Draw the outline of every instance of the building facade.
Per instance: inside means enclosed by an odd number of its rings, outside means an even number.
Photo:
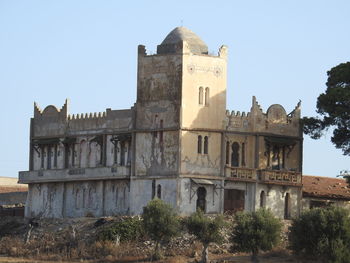
[[[157,54],[148,55],[144,46],[138,45],[137,102],[128,110],[107,110],[103,113],[70,115],[68,101],[59,109],[51,105],[42,110],[35,103],[30,132],[30,171],[19,172],[19,182],[29,184],[26,212],[27,217],[79,217],[88,215],[101,216],[124,214],[141,214],[144,206],[153,198],[160,198],[173,206],[181,215],[188,215],[200,208],[207,213],[234,212],[240,210],[252,211],[262,207],[271,208],[275,215],[287,218],[298,214],[301,205],[302,167],[302,130],[300,124],[300,103],[289,115],[281,105],[273,104],[265,113],[253,96],[250,113],[230,112],[226,110],[226,87],[227,47],[221,46],[217,56],[208,54],[208,47],[197,35],[182,26],[172,30],[157,48]]]

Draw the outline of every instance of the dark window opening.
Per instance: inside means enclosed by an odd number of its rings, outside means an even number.
[[[71,157],[71,161],[72,165],[70,166],[74,167],[75,163],[75,144],[72,144],[71,148],[72,146],[71,154],[72,152]]]
[[[205,136],[204,139],[204,154],[208,154],[208,136]]]
[[[260,196],[260,206],[261,208],[265,207],[266,203],[266,199],[265,192],[263,191],[261,191]]]
[[[226,164],[229,164],[229,160],[230,148],[230,143],[228,140],[226,143]]]
[[[58,151],[58,147],[56,144],[54,147],[54,167],[58,168],[57,167],[57,163]]]
[[[202,153],[202,136],[200,135],[198,136],[198,140],[197,147],[198,153]]]
[[[125,143],[126,142],[122,141],[120,143],[120,165],[123,166],[125,165]]]
[[[45,150],[43,146],[41,148],[41,168],[44,169],[44,162]]]
[[[157,189],[157,198],[160,199],[161,199],[161,186],[162,185],[158,184]]]
[[[114,143],[114,164],[117,164],[118,162],[118,143],[116,140]]]
[[[246,166],[245,159],[245,143],[242,143],[242,148],[241,153],[242,151],[241,162],[241,166],[244,167]]]
[[[290,195],[291,194],[287,193],[285,195],[285,204],[284,215],[284,219],[290,219],[290,204],[291,206],[290,201]]]
[[[152,199],[156,198],[155,197],[156,187],[156,183],[154,179],[152,181]]]
[[[197,190],[197,198],[196,207],[197,211],[199,209],[203,211],[205,214],[206,210],[206,193],[207,193],[205,188],[203,187],[199,187]]]
[[[239,144],[236,142],[235,141],[232,145],[231,162],[231,166],[234,167],[238,167],[239,165]]]
[[[239,211],[243,211],[244,210],[245,196],[245,191],[241,190],[231,189],[225,189],[224,192],[224,212],[230,213],[234,213]]]
[[[160,138],[159,139],[161,144],[163,141],[163,130],[161,130],[160,133]],[[160,120],[160,128],[163,129],[163,120]]]

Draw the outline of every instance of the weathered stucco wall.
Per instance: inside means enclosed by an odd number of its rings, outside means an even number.
[[[181,131],[181,143],[184,147],[181,147],[181,174],[190,174],[220,176],[221,156],[221,133],[217,133],[205,131]],[[201,153],[198,153],[198,136],[202,136],[202,147]],[[204,140],[206,136],[208,139],[208,154],[204,153]]]
[[[58,183],[52,183],[30,184],[27,198],[25,215],[28,217],[73,217],[96,216],[127,214],[129,210],[129,185],[128,181],[118,180],[109,180],[105,181],[88,181],[80,182]]]
[[[176,209],[177,209],[177,178],[167,179],[163,178],[149,179],[135,179],[137,178],[131,180],[131,184],[130,205],[131,208],[130,213],[133,214],[142,214],[143,208],[153,197],[152,195],[157,198],[158,190],[157,192],[159,184],[161,188],[160,198],[166,202]]]
[[[220,49],[218,57],[205,55],[192,55],[186,48],[186,42],[184,42],[183,59],[183,74],[182,79],[183,83],[182,88],[181,115],[181,127],[188,128],[213,129],[222,129],[226,108],[226,82],[227,76],[226,72],[227,58],[227,48],[223,47]],[[203,91],[199,91],[201,87]]]
[[[258,184],[257,187],[256,194],[255,209],[260,209],[260,203],[261,191],[264,191],[265,195],[264,207],[271,209],[275,216],[280,218],[284,218],[285,214],[285,207],[286,197],[289,193],[289,212],[290,218],[298,216],[300,211],[301,205],[300,200],[301,202],[301,192],[299,187],[290,187],[286,186],[272,185]]]
[[[183,178],[179,180],[178,205],[181,215],[189,215],[195,212],[197,208],[197,202],[198,198],[197,191],[199,187],[205,188],[206,192],[206,203],[205,205],[206,209],[205,213],[221,213],[222,209],[223,194],[222,187],[222,180],[209,180],[214,184],[210,185],[199,185],[193,182],[191,178]]]
[[[178,144],[179,146],[178,132],[174,131],[170,131],[168,132],[136,133],[136,140],[135,171],[135,176],[141,176],[145,175],[149,176],[168,175],[175,175],[178,171],[178,150],[179,152]]]

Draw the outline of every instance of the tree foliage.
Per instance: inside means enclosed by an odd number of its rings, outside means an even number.
[[[119,241],[123,242],[128,241],[133,241],[141,239],[144,235],[142,220],[138,217],[128,217],[130,218],[125,218],[124,220],[114,223],[111,225],[107,227],[103,228],[103,229],[99,234],[99,239],[104,240]]]
[[[143,214],[142,214],[144,230],[150,238],[156,242],[155,255],[154,253],[155,258],[160,258],[159,243],[164,242],[170,241],[170,239],[178,234],[179,230],[179,220],[175,212],[171,206],[163,201],[159,199],[154,199],[149,202],[147,206],[143,208]]]
[[[213,219],[205,216],[201,210],[199,210],[190,216],[186,221],[187,228],[189,233],[195,235],[198,240],[203,244],[202,262],[208,262],[208,247],[210,243],[215,243],[219,244],[223,242],[223,237],[221,231],[224,226],[224,220],[222,216],[217,216]]]
[[[270,250],[279,243],[282,225],[279,219],[275,217],[270,210],[260,209],[255,212],[240,212],[235,215],[235,224],[232,231],[231,240],[233,243],[233,250],[241,252],[248,252],[252,253],[252,262],[258,262],[257,257],[259,250],[266,251]]]
[[[331,138],[332,143],[335,144],[336,148],[342,149],[344,155],[350,155],[350,62],[342,63],[327,72],[328,78],[326,84],[327,88],[325,93],[320,94],[317,100],[317,109],[316,111],[320,116],[316,118],[312,117],[308,118],[308,117],[303,118],[304,129],[304,133],[310,135],[311,138],[316,139],[320,138],[323,134],[324,131],[331,127],[334,128],[332,137]]]
[[[298,218],[294,219],[291,228],[290,237],[289,235],[291,249],[298,255],[315,259],[322,262],[345,263],[350,263],[350,253],[349,249],[350,245],[350,225],[349,212],[342,208],[331,207],[325,209],[319,208],[310,210],[304,213]]]

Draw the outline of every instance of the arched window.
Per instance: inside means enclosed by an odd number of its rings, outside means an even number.
[[[208,136],[205,136],[204,139],[204,154],[208,154]]]
[[[241,166],[244,167],[246,166],[245,159],[245,143],[242,143],[242,147],[241,154],[242,154],[241,159]]]
[[[41,169],[44,169],[44,165],[45,157],[44,159],[45,155],[45,150],[44,146],[41,146]]]
[[[203,87],[199,87],[199,105],[203,105]]]
[[[206,87],[205,92],[205,105],[208,106],[209,104],[209,87]]]
[[[157,198],[160,199],[161,199],[161,186],[162,185],[158,184],[157,189]]]
[[[202,137],[200,134],[198,137],[198,141],[197,145],[198,153],[202,153]]]
[[[235,141],[232,145],[231,162],[231,166],[234,167],[238,167],[239,165],[239,144],[236,142]]]
[[[156,198],[155,197],[156,189],[156,183],[154,179],[152,181],[152,199]]]
[[[226,164],[229,164],[229,159],[230,147],[230,143],[228,140],[226,143]]]
[[[266,203],[266,196],[264,191],[261,191],[260,196],[260,206],[261,208],[265,207]]]

